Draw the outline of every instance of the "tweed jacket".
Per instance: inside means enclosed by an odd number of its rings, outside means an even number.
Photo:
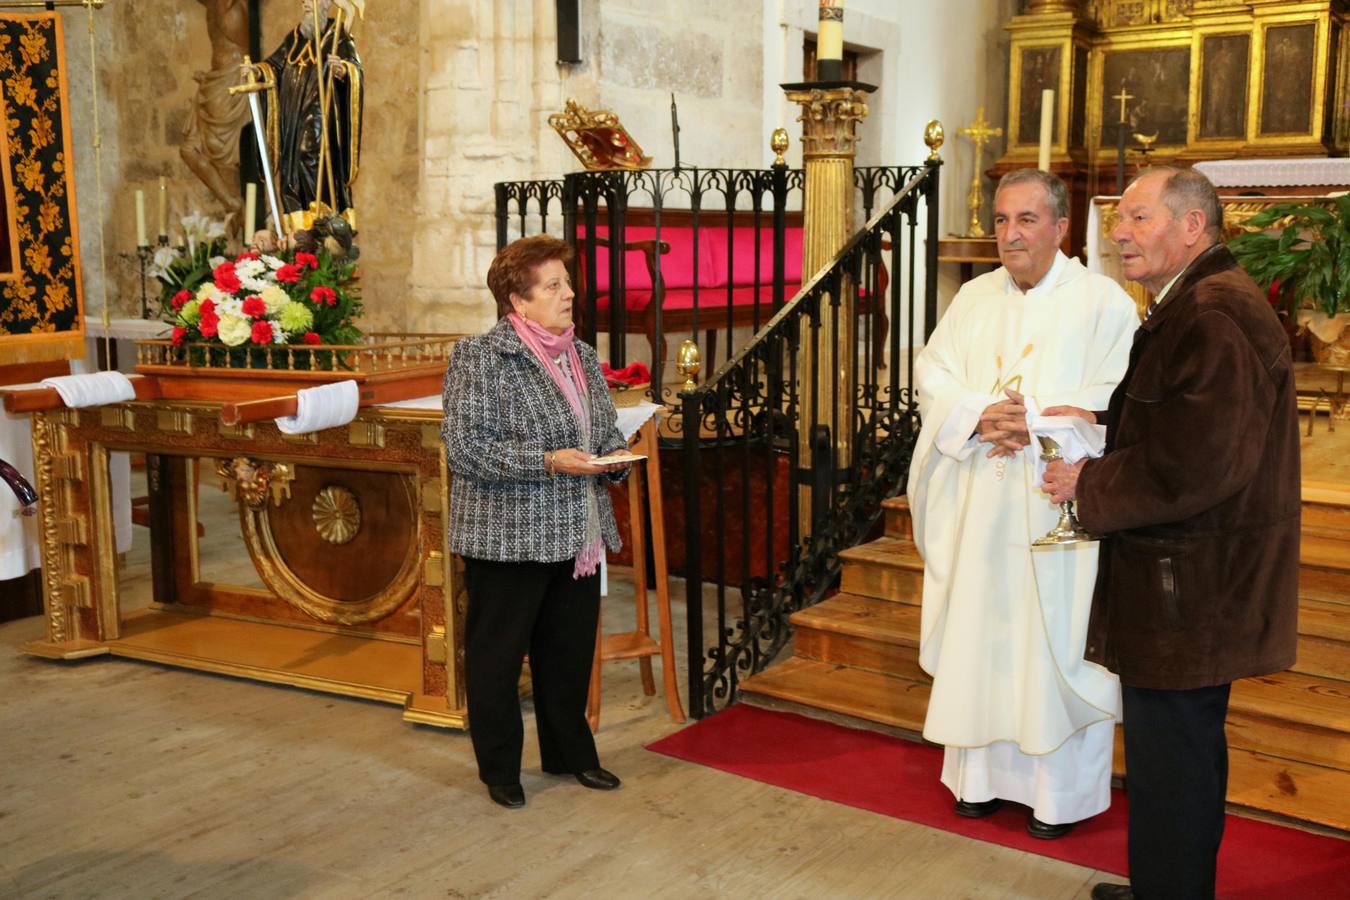
[[[484,560],[555,562],[572,558],[583,548],[587,515],[587,492],[591,482],[598,482],[597,501],[602,535],[611,551],[621,547],[606,483],[623,479],[627,470],[605,476],[548,475],[544,467],[545,451],[581,446],[580,426],[568,402],[540,362],[522,342],[508,320],[502,319],[485,334],[464,338],[455,344],[444,380],[442,433],[451,480],[449,547],[452,553]],[[599,456],[627,446],[616,426],[616,413],[593,348],[578,339],[576,349],[586,375],[592,407],[591,445],[582,449]]]
[[[1263,294],[1224,246],[1215,246],[1195,259],[1154,313],[1136,332],[1127,371],[1100,420],[1109,429],[1105,456],[1085,463],[1077,484],[1078,516],[1088,531],[1105,536],[1089,623],[1085,657],[1111,668],[1127,686],[1171,690],[1201,688],[1282,670],[1295,663],[1301,498],[1300,455],[1295,388],[1288,340]]]

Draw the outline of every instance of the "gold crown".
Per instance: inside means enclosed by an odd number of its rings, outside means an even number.
[[[548,122],[567,144],[587,170],[644,169],[650,165],[651,157],[645,156],[641,148],[630,136],[615,114],[607,110],[587,110],[572,99],[567,99],[564,111],[550,116]]]

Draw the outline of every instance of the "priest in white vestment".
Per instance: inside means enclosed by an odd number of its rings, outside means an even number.
[[[1058,177],[1035,169],[1005,175],[995,198],[995,228],[1002,267],[963,285],[916,362],[916,388],[922,422],[907,485],[916,545],[924,560],[920,664],[934,679],[923,734],[946,748],[941,780],[956,796],[958,814],[975,817],[991,814],[1006,800],[1029,806],[1028,832],[1051,839],[1109,806],[1113,730],[1119,715],[1119,684],[1105,668],[1083,660],[1087,623],[1097,564],[1098,543],[1031,548],[1058,520],[1059,510],[1040,489],[1042,464],[1026,423],[1063,405],[1102,410],[1126,368],[1131,341],[1139,320],[1134,303],[1117,284],[1058,251],[1068,226],[1066,190]]]

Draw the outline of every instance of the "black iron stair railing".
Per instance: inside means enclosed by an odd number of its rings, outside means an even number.
[[[822,600],[839,578],[839,551],[862,540],[881,516],[881,501],[903,489],[919,424],[912,385],[917,308],[922,310],[925,339],[936,321],[938,161],[912,168],[892,199],[729,360],[703,385],[681,394],[687,594],[689,704],[694,717],[702,717],[734,701],[740,679],[767,667],[791,637],[790,613]],[[883,304],[891,323],[886,368],[865,334],[845,348],[823,338],[853,320],[865,304]],[[816,371],[824,366],[837,375],[823,397]],[[852,421],[839,421],[846,402],[852,384]],[[809,495],[809,521],[802,522],[803,494]],[[705,602],[715,620],[705,633]],[[915,282],[921,267],[924,274],[921,295]],[[705,601],[705,585],[715,595]],[[739,587],[738,606],[731,595]]]

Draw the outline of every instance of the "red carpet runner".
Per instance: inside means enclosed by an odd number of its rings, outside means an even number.
[[[806,794],[1086,867],[1124,875],[1127,870],[1125,792],[1114,790],[1110,809],[1055,841],[1038,840],[1025,833],[1027,808],[1010,804],[986,819],[964,819],[952,812],[952,796],[939,782],[942,752],[939,748],[795,715],[739,704],[649,745],[647,749]],[[1225,900],[1285,900],[1350,897],[1350,842],[1229,815],[1219,861],[1219,896]]]

